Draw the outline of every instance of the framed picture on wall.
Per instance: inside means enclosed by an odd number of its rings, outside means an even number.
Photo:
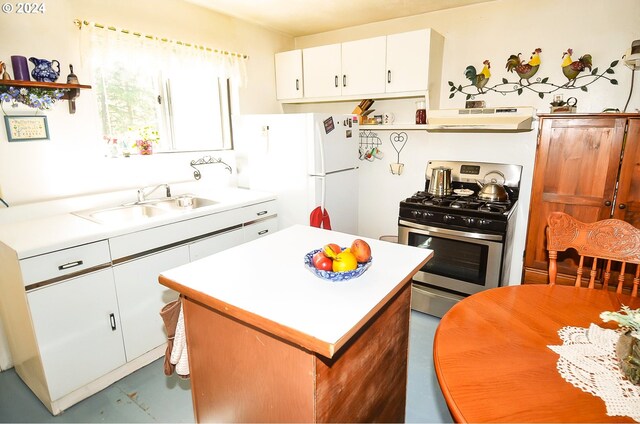
[[[47,116],[41,115],[19,115],[11,116],[5,115],[4,117],[6,130],[8,139],[9,142],[18,141],[26,141],[49,140],[49,131],[48,127]]]

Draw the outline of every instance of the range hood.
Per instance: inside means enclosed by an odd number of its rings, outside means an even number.
[[[436,131],[458,131],[481,132],[498,132],[502,131],[511,132],[518,132],[531,131],[533,119],[535,111],[534,107],[497,107],[495,108],[479,108],[457,109],[429,110],[428,115],[427,130]]]

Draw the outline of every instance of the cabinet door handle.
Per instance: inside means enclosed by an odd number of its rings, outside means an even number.
[[[296,91],[299,91],[299,79],[296,79]]]
[[[387,82],[390,83],[391,83],[391,70],[388,70],[388,75]]]
[[[626,205],[624,204],[619,204],[619,209],[625,209],[626,207]]]
[[[343,75],[343,87],[346,87],[346,75]]]
[[[337,88],[339,85],[338,75],[335,75],[335,87]]]
[[[607,206],[611,206],[612,202],[611,204],[611,201],[608,200],[604,202],[604,205]]]
[[[64,270],[78,266],[82,265],[83,263],[82,259],[77,261],[71,262],[61,265],[58,266],[59,271],[60,270]]]
[[[259,216],[267,214],[268,211],[266,210],[262,210],[264,211],[257,212],[258,217]]]
[[[268,233],[269,230],[267,229],[263,230],[258,232],[259,237],[260,236],[265,234]]]
[[[116,322],[114,313],[111,313],[109,316],[112,332],[116,330]]]

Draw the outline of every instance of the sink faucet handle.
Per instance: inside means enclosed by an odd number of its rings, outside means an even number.
[[[166,184],[166,197],[170,198],[171,196],[171,192],[169,184]]]

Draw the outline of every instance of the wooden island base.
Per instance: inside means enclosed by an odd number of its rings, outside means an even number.
[[[330,358],[301,347],[271,333],[187,297],[183,301],[192,384],[192,392],[196,421],[204,422],[404,422],[406,394],[411,284],[406,285],[385,305],[343,346]]]

